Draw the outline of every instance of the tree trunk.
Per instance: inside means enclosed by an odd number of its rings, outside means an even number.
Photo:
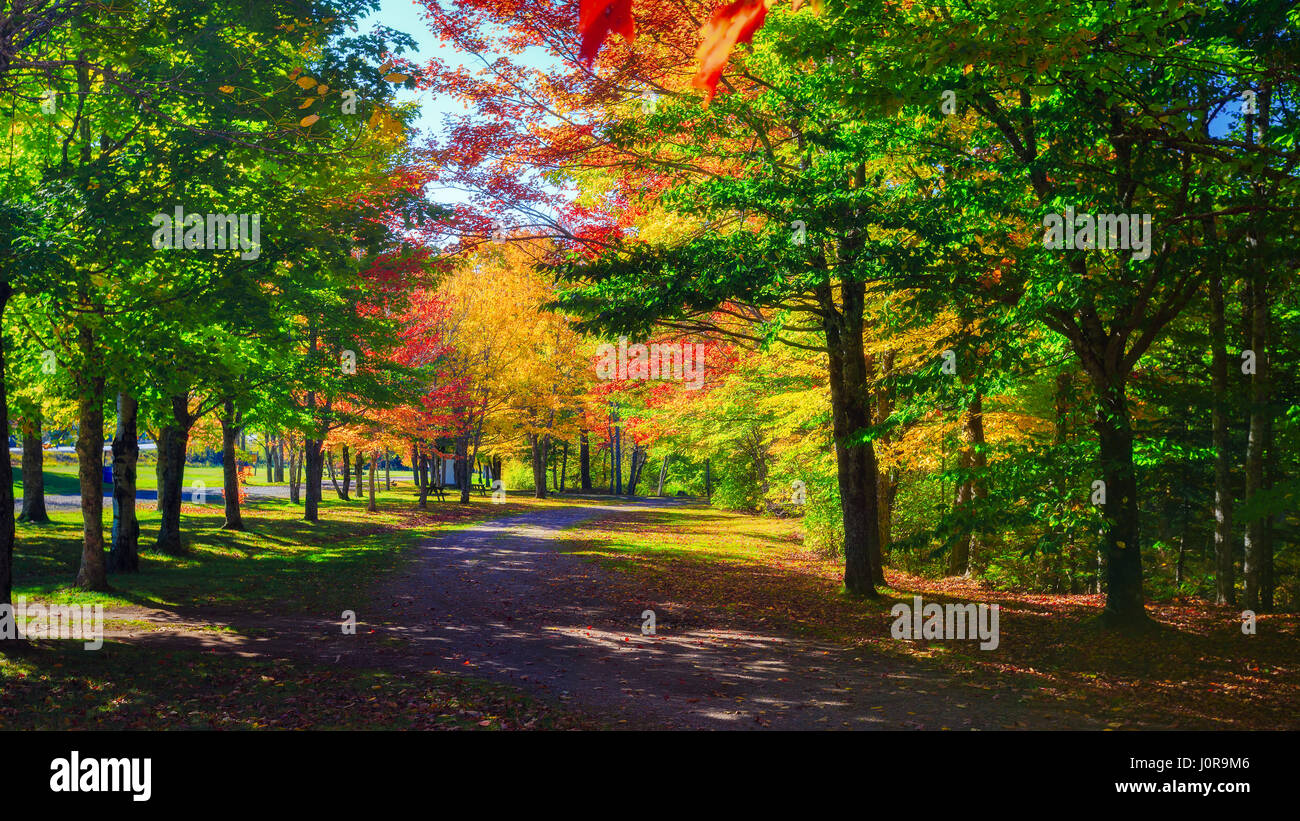
[[[42,419],[38,412],[23,418],[21,425],[23,437],[22,470],[23,492],[22,509],[18,520],[23,522],[38,523],[46,523],[50,521],[46,508],[44,494]]]
[[[187,395],[171,397],[172,413],[172,422],[163,429],[158,458],[158,495],[161,518],[159,534],[153,549],[168,555],[179,555],[183,551],[180,532],[180,512],[183,494],[183,479],[189,433],[193,423],[189,416]]]
[[[264,447],[267,461],[266,468],[266,482],[269,484],[274,481],[274,469],[275,463],[274,444],[269,433],[264,434],[266,438]]]
[[[350,452],[347,445],[343,445],[341,450],[342,488],[339,494],[341,500],[350,500],[351,468]],[[360,487],[361,476],[358,473],[358,490]],[[330,457],[332,463],[332,453]]]
[[[1262,533],[1262,547],[1263,563],[1260,569],[1260,606],[1264,611],[1271,612],[1274,607],[1275,572],[1274,567],[1274,529],[1278,516],[1274,513],[1263,518]],[[1275,486],[1279,468],[1277,452],[1273,435],[1273,422],[1271,412],[1266,431],[1265,456],[1265,485],[1271,490]]]
[[[15,536],[15,527],[12,515],[0,516],[0,604],[11,604],[13,555]],[[14,504],[11,461],[8,457],[0,461],[0,507],[11,512]],[[6,385],[6,367],[3,337],[0,334],[0,430],[8,431],[9,427]],[[12,292],[6,278],[0,278],[0,321],[3,320],[8,300]]]
[[[982,396],[977,392],[970,405],[963,414],[961,433],[963,444],[959,459],[961,470],[968,472],[980,472],[986,467],[985,442],[982,414]],[[973,525],[969,532],[960,535],[950,556],[949,575],[969,577],[970,573],[969,559],[971,554],[977,552],[981,545],[978,531]],[[957,507],[969,514],[974,499],[985,497],[985,491],[980,481],[968,475],[958,486]]]
[[[612,476],[613,486],[611,492],[615,495],[621,495],[623,491],[622,471],[623,461],[621,427],[615,424],[613,439]]]
[[[236,441],[242,431],[241,416],[236,410],[234,401],[228,398],[224,404],[224,412],[220,420],[223,443],[223,491],[225,519],[221,529],[241,532],[245,529],[242,519],[239,495],[239,474],[236,447]]]
[[[711,463],[710,459],[706,458],[704,467],[706,498],[711,499],[712,489]]]
[[[1212,377],[1213,410],[1212,415],[1212,444],[1214,451],[1214,535],[1216,576],[1215,603],[1221,605],[1234,605],[1236,600],[1234,554],[1231,523],[1233,502],[1231,487],[1231,459],[1228,428],[1228,374],[1223,283],[1221,274],[1216,272],[1210,282],[1211,311]]]
[[[1265,449],[1271,425],[1269,402],[1271,397],[1269,354],[1269,298],[1266,277],[1256,270],[1250,284],[1249,295],[1251,349],[1255,356],[1255,372],[1250,378],[1250,395],[1249,430],[1245,463],[1245,504],[1249,505],[1256,495],[1266,490]],[[1270,542],[1266,535],[1270,517],[1258,515],[1246,524],[1245,541],[1243,607],[1250,610],[1265,609],[1265,586],[1270,588],[1267,598],[1271,598],[1271,585],[1266,585],[1265,568],[1271,565],[1271,556],[1266,555]]]
[[[844,527],[845,589],[851,595],[876,597],[874,558],[879,555],[878,480],[875,452],[870,442],[851,443],[872,425],[863,332],[864,286],[856,282],[842,282],[842,308],[827,311],[823,321],[827,340],[830,389],[842,518]],[[833,309],[831,288],[823,285],[820,296],[824,306]]]
[[[377,512],[375,488],[378,452],[372,449],[371,454],[369,470],[369,497],[368,512]]]
[[[629,496],[635,495],[635,486],[637,481],[639,460],[641,455],[640,450],[640,446],[634,443],[633,450],[630,455],[627,481],[624,486],[624,493]]]
[[[322,449],[324,444],[322,439],[307,439],[304,446],[305,488],[304,521],[319,522],[319,507],[324,470]]]
[[[895,466],[881,471],[878,480],[878,500],[880,563],[876,568],[878,584],[885,584],[883,572],[883,555],[888,552],[892,539],[892,515],[898,488],[898,471]],[[894,401],[891,387],[887,382],[883,381],[876,395],[876,419],[883,422],[892,415]],[[881,370],[882,380],[888,380],[894,373],[894,364],[897,353],[892,349],[887,349],[881,355]],[[881,435],[880,441],[891,444],[895,439],[893,432]]]
[[[291,436],[289,440],[289,451],[288,466],[289,470],[288,479],[290,498],[292,504],[301,504],[301,498],[299,480],[299,461],[298,448],[296,444],[295,439]]]
[[[565,490],[567,466],[567,458],[569,447],[567,439],[563,444],[560,472],[560,481],[557,490],[562,494]]]
[[[419,494],[418,508],[423,509],[427,509],[427,498],[433,484],[427,480],[428,475],[427,458],[417,451],[414,458],[418,466],[417,479]]]
[[[391,480],[391,466],[392,456],[391,451],[386,448],[384,454],[384,463],[385,491],[390,491],[392,487]]]
[[[354,471],[356,490],[359,499],[363,496],[363,466],[365,462],[365,455],[363,451],[358,451],[355,455]]]
[[[580,485],[582,493],[588,493],[592,492],[592,485],[590,469],[590,449],[588,432],[584,430],[580,432],[579,457]]]
[[[138,404],[135,398],[120,392],[117,396],[117,425],[112,443],[113,465],[113,520],[111,536],[111,548],[107,558],[108,572],[139,572],[138,550],[139,525],[136,514],[137,469],[139,448],[137,426]]]
[[[471,482],[469,459],[469,434],[462,434],[455,439],[455,463],[454,470],[460,491],[460,504],[468,504],[470,500]]]
[[[277,436],[277,459],[275,483],[283,483],[286,481],[285,472],[285,465],[284,440],[282,436]]]
[[[1099,405],[1094,427],[1099,435],[1101,466],[1106,492],[1103,514],[1106,524],[1102,542],[1107,590],[1103,622],[1108,626],[1130,626],[1148,622],[1144,602],[1136,473],[1133,460],[1133,435],[1123,380],[1113,379],[1110,385],[1098,385]]]
[[[326,467],[326,472],[338,496],[342,500],[348,500],[344,491],[337,482],[335,468],[334,468],[332,451],[325,449],[323,456],[324,456]]]
[[[546,465],[545,467],[547,439],[546,435],[528,434],[528,439],[530,446],[531,464],[534,482],[534,498],[542,499],[546,498],[547,491],[546,486]]]
[[[665,453],[661,463],[661,468],[659,474],[656,496],[660,497],[664,496],[665,483],[667,474],[667,469],[669,454]]]
[[[80,566],[74,585],[82,590],[108,590],[102,519],[103,505],[103,407],[105,379],[102,373],[87,373],[79,375],[78,410],[79,432],[76,446],[79,462],[79,477],[83,525],[83,547]],[[96,360],[92,330],[84,327],[78,331],[78,341],[84,368],[92,369]],[[12,502],[2,517],[7,521],[12,519]]]

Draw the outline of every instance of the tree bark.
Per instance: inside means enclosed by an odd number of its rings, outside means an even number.
[[[23,418],[21,425],[23,440],[22,467],[23,494],[22,509],[17,521],[35,523],[46,523],[50,521],[46,508],[44,494],[42,421],[39,411]]]
[[[1213,410],[1212,415],[1212,446],[1214,450],[1214,535],[1216,576],[1215,603],[1221,605],[1234,605],[1236,600],[1234,554],[1231,523],[1233,502],[1231,487],[1231,458],[1228,428],[1228,360],[1226,346],[1224,295],[1222,275],[1216,271],[1210,282],[1211,309],[1212,379]]]
[[[567,459],[569,447],[567,439],[563,444],[560,472],[559,471],[560,478],[559,485],[557,489],[559,493],[563,493],[565,489],[567,466]]]
[[[299,480],[299,450],[294,438],[291,436],[289,442],[289,454],[288,465],[289,471],[288,480],[291,504],[302,504]]]
[[[369,470],[369,497],[368,512],[377,512],[375,488],[378,452],[372,449],[371,454]]]
[[[105,381],[103,374],[87,372],[79,375],[78,406],[79,433],[76,446],[79,462],[79,474],[83,527],[83,547],[80,566],[75,581],[75,587],[90,590],[108,590],[107,571],[103,534],[103,408]],[[89,370],[97,360],[92,330],[84,327],[78,331],[78,342],[84,367]],[[11,520],[12,502],[1,518]]]
[[[546,481],[546,464],[545,466],[547,443],[547,436],[543,434],[535,434],[529,433],[528,438],[530,448],[531,464],[534,482],[534,498],[545,499],[547,494]]]
[[[11,604],[13,556],[15,536],[15,527],[12,515],[0,516],[0,604]],[[8,457],[0,461],[0,508],[11,511],[14,505],[11,461]],[[9,427],[7,394],[5,385],[6,377],[6,353],[4,349],[3,335],[0,335],[0,430],[8,431]],[[2,321],[12,292],[7,277],[0,277],[0,321]]]
[[[324,461],[322,452],[323,440],[319,439],[306,439],[303,458],[305,473],[304,479],[305,487],[304,521],[319,522],[319,507],[323,477]]]
[[[350,452],[347,445],[343,445],[341,449],[342,489],[339,494],[340,498],[345,501],[350,500],[351,468]],[[360,487],[360,475],[358,475],[358,490]]]
[[[589,493],[593,490],[590,469],[590,453],[589,436],[587,430],[581,430],[580,435],[579,454],[580,486],[583,493]]]
[[[277,447],[276,472],[275,483],[283,483],[286,481],[285,472],[285,445],[283,436],[277,436]]]
[[[877,583],[883,585],[885,581],[883,572],[884,554],[888,553],[892,538],[892,518],[898,487],[898,471],[895,466],[881,471],[878,480],[878,501],[880,561],[877,567]],[[876,419],[881,422],[889,418],[893,412],[894,403],[892,389],[887,381],[893,374],[896,351],[888,348],[882,353],[881,360],[882,383],[877,392],[876,399]],[[891,444],[895,439],[893,432],[881,435],[879,440]]]
[[[1245,504],[1249,505],[1256,495],[1267,489],[1265,470],[1265,450],[1271,426],[1270,402],[1271,396],[1269,336],[1270,310],[1267,279],[1260,268],[1252,274],[1249,299],[1251,348],[1255,355],[1255,372],[1250,378],[1250,397],[1249,428],[1245,466]],[[1271,544],[1266,534],[1270,517],[1257,515],[1245,527],[1243,575],[1244,579],[1243,602],[1244,609],[1257,610],[1266,609],[1265,587],[1269,588],[1267,598],[1271,599],[1271,587],[1265,569],[1271,565],[1271,556],[1266,555]]]
[[[457,437],[455,443],[455,463],[454,470],[460,491],[460,504],[468,504],[470,500],[471,482],[472,480],[469,461],[469,433]]]
[[[183,550],[180,532],[180,512],[183,494],[183,478],[189,434],[193,424],[188,408],[188,394],[171,397],[172,422],[164,428],[161,438],[158,460],[158,495],[161,520],[159,533],[153,549],[168,555],[180,555]]]
[[[611,468],[613,485],[611,492],[615,495],[621,495],[623,491],[623,482],[622,471],[623,461],[621,427],[615,424],[613,435],[613,451]]]
[[[117,396],[117,425],[112,443],[113,465],[113,520],[111,536],[111,548],[107,558],[108,572],[139,572],[138,548],[139,528],[135,507],[137,492],[137,472],[139,448],[137,426],[138,404],[135,398],[120,392]]]
[[[1099,436],[1101,467],[1107,493],[1102,515],[1106,522],[1102,551],[1105,561],[1107,597],[1102,621],[1109,626],[1132,626],[1149,621],[1144,606],[1136,475],[1133,459],[1133,432],[1123,380],[1116,378],[1108,385],[1098,386],[1099,404],[1094,427]]]
[[[244,531],[239,495],[239,476],[237,459],[236,442],[242,430],[241,415],[236,409],[233,399],[226,399],[224,405],[224,412],[220,420],[223,444],[223,490],[225,518],[221,529],[236,531]]]
[[[648,460],[648,449],[643,446],[634,444],[632,455],[627,493],[628,496],[634,496],[645,465]]]
[[[414,459],[419,468],[417,472],[417,481],[419,494],[418,507],[421,509],[427,509],[427,498],[433,484],[425,479],[428,475],[427,458],[417,450]]]
[[[827,342],[832,415],[837,461],[837,474],[844,530],[845,573],[844,578],[845,590],[852,595],[876,597],[874,558],[879,555],[878,478],[874,448],[870,442],[858,443],[852,441],[871,426],[872,416],[867,384],[867,365],[864,350],[863,320],[865,289],[861,282],[841,282],[842,306],[835,311],[830,285],[821,286],[819,295],[825,311],[823,321]]]
[[[336,474],[333,463],[333,455],[331,450],[327,449],[323,452],[326,466],[326,472],[339,498],[345,501],[347,497],[344,494],[336,479]]]
[[[981,472],[986,466],[986,457],[984,453],[985,440],[982,413],[982,395],[976,393],[969,407],[964,411],[961,432],[963,446],[960,455],[960,467],[966,472]],[[977,552],[981,545],[978,530],[973,527],[969,532],[959,537],[950,556],[949,575],[969,577],[970,573],[969,559],[971,554]],[[972,476],[959,483],[957,497],[957,507],[970,513],[970,507],[976,498],[984,498],[985,492],[981,482]]]

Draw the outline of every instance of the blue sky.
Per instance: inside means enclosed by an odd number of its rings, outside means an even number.
[[[359,24],[361,31],[369,31],[377,24],[410,35],[417,43],[416,52],[402,55],[418,64],[436,56],[451,65],[463,64],[478,65],[476,61],[439,42],[421,16],[424,8],[412,0],[381,0],[381,8],[378,13],[362,20]],[[412,91],[404,90],[397,95],[400,102],[415,101],[422,105],[418,126],[422,131],[435,131],[441,128],[443,115],[447,113],[462,113],[466,110],[460,103],[443,95],[436,95],[427,91]],[[552,58],[539,48],[535,54],[531,51],[518,59],[525,64],[534,64],[542,68]],[[577,22],[575,18],[574,27],[576,33]]]
[[[410,35],[418,44],[414,54],[408,52],[403,56],[417,63],[423,62],[436,55],[454,65],[459,59],[456,52],[440,43],[421,16],[423,9],[412,0],[382,0],[380,12],[362,20],[359,25],[362,32],[369,32],[377,24]],[[417,101],[421,106],[421,114],[417,125],[423,132],[440,129],[443,115],[449,112],[462,113],[465,107],[443,95],[436,95],[427,91],[402,90],[398,95],[399,102]]]

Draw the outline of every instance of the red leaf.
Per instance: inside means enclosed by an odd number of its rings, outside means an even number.
[[[635,26],[631,11],[632,0],[580,0],[579,18],[579,30],[581,37],[580,57],[590,64],[609,35],[615,33],[621,34],[627,42],[631,43],[635,37]]]
[[[693,82],[694,86],[707,91],[706,102],[713,98],[724,67],[735,45],[739,42],[750,43],[755,32],[762,27],[771,0],[734,0],[717,9],[709,22],[701,30],[702,41],[695,56],[701,65]]]

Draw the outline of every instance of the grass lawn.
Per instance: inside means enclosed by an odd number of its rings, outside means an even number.
[[[520,495],[498,505],[474,495],[471,505],[431,501],[429,512],[416,511],[413,494],[400,486],[377,494],[379,513],[369,514],[363,501],[342,502],[330,490],[321,503],[319,523],[302,521],[302,508],[284,499],[260,498],[244,506],[245,532],[222,531],[223,514],[220,505],[183,506],[182,527],[185,555],[169,556],[148,551],[158,531],[159,515],[150,502],[139,505],[141,573],[110,575],[111,592],[88,592],[70,588],[81,559],[81,512],[61,510],[51,512],[52,524],[18,524],[14,594],[45,603],[136,605],[159,608],[194,607],[237,608],[246,613],[335,613],[359,607],[358,592],[367,590],[379,577],[399,566],[408,548],[436,531],[532,509],[536,501]],[[105,540],[111,528],[111,510],[105,508]]]
[[[1238,611],[1197,601],[1148,602],[1148,610],[1159,628],[1133,636],[1100,633],[1093,620],[1105,602],[1100,595],[1056,595],[1001,592],[967,579],[931,579],[885,570],[889,586],[877,600],[855,600],[842,593],[842,560],[821,556],[803,548],[798,519],[761,518],[695,506],[651,511],[604,514],[570,529],[564,549],[606,566],[629,599],[656,604],[678,628],[722,622],[736,629],[787,631],[881,653],[904,655],[942,667],[974,682],[1009,677],[1062,708],[1101,717],[1113,728],[1159,727],[1243,729],[1300,729],[1300,700],[1300,618],[1293,614],[1259,614],[1258,635],[1242,635]],[[999,603],[1001,644],[995,651],[980,651],[978,642],[904,641],[890,637],[893,604],[911,601],[916,594],[926,602]]]
[[[43,470],[45,493],[52,495],[78,495],[80,491],[77,463],[55,462],[47,456]],[[186,466],[182,483],[187,495],[193,481],[202,480],[208,488],[220,489],[223,485],[223,469],[218,466]],[[154,464],[141,464],[137,472],[137,489],[157,491],[157,479]],[[15,498],[21,499],[22,473],[20,464],[14,463],[13,468]],[[260,479],[250,478],[249,484],[264,484],[264,473]]]

